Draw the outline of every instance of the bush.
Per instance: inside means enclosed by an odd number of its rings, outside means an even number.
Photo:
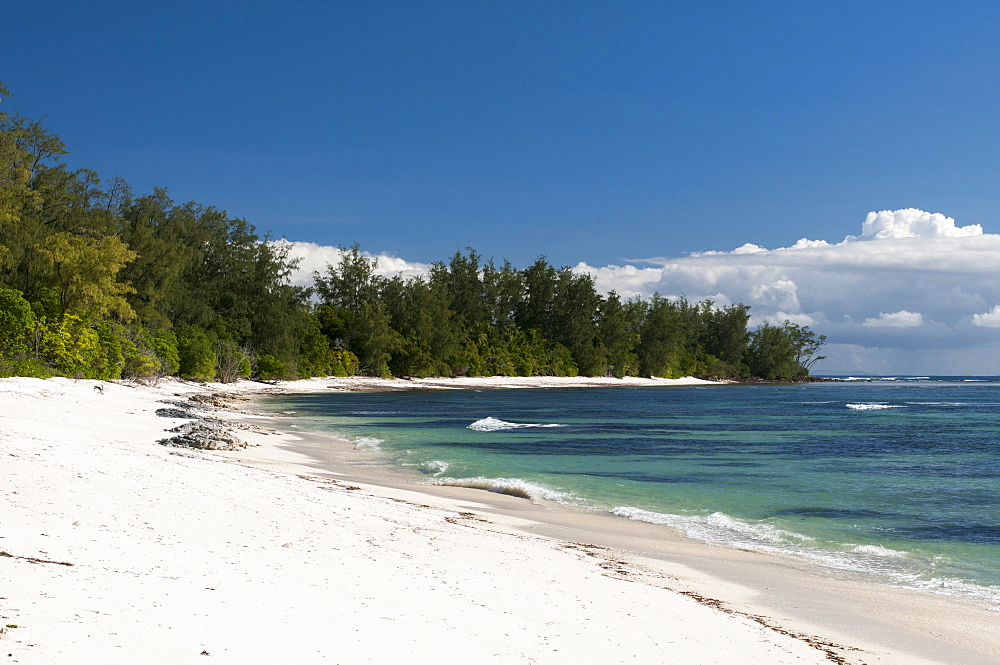
[[[44,379],[56,376],[56,373],[44,363],[36,359],[8,360],[0,359],[0,378],[13,377],[28,377]]]
[[[102,365],[102,351],[98,334],[95,330],[85,325],[79,317],[72,315],[66,315],[61,320],[43,325],[41,330],[39,354],[41,360],[49,364],[60,375],[78,378],[96,378]]]
[[[270,354],[264,354],[257,357],[257,377],[261,380],[266,381],[283,379],[288,378],[289,371],[287,365]]]
[[[212,342],[203,330],[195,328],[185,328],[177,334],[177,346],[179,365],[178,372],[180,377],[193,380],[210,381],[214,379],[216,374],[216,354]]]
[[[331,349],[329,352],[329,375],[343,377],[357,375],[359,368],[359,362],[356,356],[348,350],[344,349]]]
[[[332,358],[329,340],[321,331],[314,317],[304,329],[299,341],[299,377],[304,378],[315,376],[326,376],[332,374]]]
[[[178,374],[180,366],[180,360],[177,337],[172,330],[147,330],[143,331],[143,340],[148,348],[155,356],[159,364],[158,375],[162,376]]]
[[[9,289],[0,289],[0,357],[13,358],[25,356],[33,350],[35,333],[37,322],[29,304],[24,298],[20,291]]]

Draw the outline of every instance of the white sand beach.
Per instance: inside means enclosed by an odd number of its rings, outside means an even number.
[[[349,449],[294,433],[273,431],[271,419],[232,412],[219,415],[257,425],[237,432],[251,447],[234,452],[188,450],[156,443],[186,419],[155,415],[167,403],[210,391],[261,393],[276,387],[248,382],[226,386],[164,381],[155,387],[58,379],[0,379],[0,627],[0,657],[11,663],[605,663],[986,663],[1000,660],[999,614],[949,598],[820,579],[791,561],[666,538],[662,528],[551,510],[522,500],[461,488],[424,488],[397,482],[362,482],[350,467],[336,468],[336,457]],[[317,379],[279,386],[280,391],[470,387],[473,381]],[[555,380],[555,385],[615,385],[614,380]],[[519,380],[484,380],[478,385],[517,385]],[[551,385],[548,380],[521,381],[522,387]],[[307,454],[324,446],[331,458]]]

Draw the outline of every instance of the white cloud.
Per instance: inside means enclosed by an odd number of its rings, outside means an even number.
[[[870,318],[865,319],[862,325],[872,327],[881,327],[904,328],[917,327],[923,324],[923,315],[905,310],[901,310],[893,313],[879,313],[878,317]]]
[[[960,227],[956,226],[955,220],[938,213],[930,213],[910,208],[894,211],[869,212],[863,224],[861,239],[915,238],[953,238],[983,235],[983,229],[979,224]]]
[[[756,254],[766,252],[768,251],[765,248],[751,243],[746,243],[732,251],[733,254]]]
[[[272,242],[285,245],[288,249],[288,258],[298,260],[298,264],[291,276],[291,284],[306,286],[313,284],[313,272],[325,273],[327,265],[339,263],[343,253],[338,247],[320,245],[310,242],[280,240]],[[388,277],[400,275],[404,278],[427,274],[430,268],[427,264],[409,261],[389,255],[373,255],[362,251],[363,256],[377,259],[376,273]]]
[[[1000,305],[995,305],[992,309],[987,312],[973,314],[972,319],[972,324],[975,326],[985,328],[1000,328]]]
[[[802,326],[815,326],[818,322],[811,316],[800,312],[795,313],[780,311],[776,311],[768,314],[759,316],[752,315],[749,324],[754,327],[763,323],[768,323],[774,325],[781,325],[787,321]]]
[[[800,311],[800,305],[797,295],[797,285],[789,279],[780,279],[768,284],[761,284],[753,286],[750,290],[751,305],[765,305],[770,309],[787,309],[791,311]]]
[[[793,246],[786,248],[780,248],[783,250],[791,250],[830,246],[828,242],[823,240],[811,240],[804,238],[800,238]]]

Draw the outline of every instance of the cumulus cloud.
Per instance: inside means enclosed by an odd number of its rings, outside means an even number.
[[[973,314],[972,319],[972,325],[983,328],[1000,328],[1000,305],[995,305],[992,309],[986,312]]]
[[[916,209],[911,208],[894,211],[869,212],[863,224],[861,238],[866,239],[910,238],[953,238],[983,235],[983,228],[978,224],[961,227],[957,226],[954,219],[939,213],[930,213]]]
[[[755,285],[750,290],[751,304],[765,305],[770,309],[786,309],[790,311],[796,311],[800,309],[800,305],[797,295],[797,285],[789,279],[780,279],[771,283]]]
[[[870,318],[865,319],[862,325],[872,327],[881,327],[904,328],[916,327],[923,324],[923,315],[905,310],[901,310],[893,313],[879,313],[878,317]]]
[[[291,284],[306,286],[312,284],[314,272],[324,273],[328,265],[339,263],[343,253],[339,247],[325,246],[310,242],[280,240],[273,242],[287,248],[289,259],[297,261],[297,266],[291,276]],[[429,273],[429,265],[423,263],[407,261],[397,257],[384,254],[374,255],[362,251],[363,256],[376,259],[376,273],[388,277],[399,275],[405,278]]]

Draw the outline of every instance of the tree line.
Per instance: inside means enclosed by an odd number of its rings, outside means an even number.
[[[121,177],[103,181],[92,169],[70,169],[61,159],[68,153],[60,138],[35,120],[0,111],[0,376],[23,375],[143,380],[168,375],[197,380],[276,379],[353,374],[412,377],[506,375],[712,377],[781,379],[806,376],[825,338],[791,322],[748,329],[749,307],[654,297],[647,300],[599,294],[591,277],[549,264],[543,256],[524,269],[486,259],[472,248],[432,265],[427,275],[409,278],[380,276],[375,259],[364,255],[358,245],[344,249],[339,262],[314,275],[312,287],[293,286],[288,278],[295,267],[284,246],[259,233],[252,224],[209,205],[175,202],[164,188],[137,195]]]

